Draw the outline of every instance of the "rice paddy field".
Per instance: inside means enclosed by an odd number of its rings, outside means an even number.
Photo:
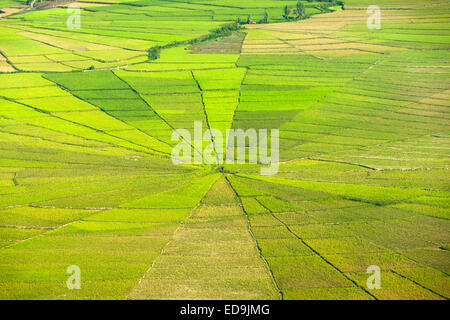
[[[304,0],[307,19],[287,21],[282,16],[285,5],[294,10],[297,0],[124,0],[80,1],[30,9],[23,0],[0,0],[0,239],[0,299],[278,299],[448,300],[450,296],[450,158],[450,2],[446,0],[345,0],[345,6]],[[280,129],[279,171],[273,176],[260,175],[262,164],[176,165],[171,161],[175,129],[186,129],[193,133],[195,121],[226,134],[226,129]],[[66,269],[73,264],[81,269],[81,290],[68,290]],[[206,37],[237,20],[259,22],[268,13],[268,23],[246,23],[227,36]],[[375,4],[381,8],[381,29],[367,29],[368,7]],[[369,289],[367,268],[373,264],[381,269],[381,288]],[[80,7],[80,28],[67,28],[68,6]],[[150,59],[150,48],[158,49],[158,58]],[[215,146],[216,155],[225,151]]]

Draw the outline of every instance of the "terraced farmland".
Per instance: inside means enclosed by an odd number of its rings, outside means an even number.
[[[0,71],[0,299],[448,299],[450,295],[450,196],[449,171],[450,32],[449,1],[419,0],[408,1],[380,0],[381,28],[370,30],[366,27],[368,0],[346,0],[344,8],[324,2],[305,1],[307,19],[287,21],[282,16],[286,4],[292,12],[298,1],[282,0],[110,0],[99,3],[83,0],[69,4],[81,8],[81,28],[67,28],[67,4],[44,10],[27,10],[22,0],[0,1]],[[173,164],[170,154],[179,141],[173,140],[173,130],[186,129],[194,136],[195,122],[218,130],[225,137],[229,129],[280,129],[279,172],[270,176],[259,174],[266,164]],[[67,266],[81,267],[81,290],[67,289]],[[368,266],[381,268],[381,289],[367,288]],[[186,141],[193,158],[212,141]],[[215,138],[213,152],[219,157],[226,153]],[[236,21],[262,22],[267,12],[268,22],[236,25]]]

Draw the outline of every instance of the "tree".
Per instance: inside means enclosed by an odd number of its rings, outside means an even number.
[[[290,8],[286,5],[284,8],[284,13],[283,17],[288,20],[289,20],[290,10]]]
[[[151,60],[155,60],[159,58],[160,56],[160,47],[156,46],[158,47],[153,47],[149,49],[148,50],[148,59]]]
[[[269,16],[267,10],[265,10],[263,21],[263,23],[267,24],[269,21]]]
[[[296,10],[295,10],[297,17],[297,19],[301,19],[305,17],[305,7],[303,3],[299,1],[298,1],[296,6]]]

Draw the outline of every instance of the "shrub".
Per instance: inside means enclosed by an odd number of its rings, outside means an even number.
[[[298,0],[296,7],[295,12],[297,16],[297,17],[295,18],[300,19],[304,18],[306,14],[305,9],[305,7],[303,3],[299,1]]]
[[[149,49],[148,50],[148,56],[149,60],[155,60],[159,58],[160,56],[160,51],[161,47],[157,46],[159,47],[153,47]]]

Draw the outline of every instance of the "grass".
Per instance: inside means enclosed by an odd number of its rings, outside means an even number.
[[[141,1],[82,6],[82,28],[66,29],[66,8],[30,11],[6,17],[0,21],[0,274],[0,299],[449,299],[449,278],[448,99],[448,3],[381,1],[382,29],[369,31],[366,27],[368,0],[345,0],[345,9],[320,14],[315,2],[305,2],[308,19],[288,22],[282,16],[285,4],[293,8],[297,1],[255,0],[176,1]],[[261,164],[188,165],[174,166],[170,158],[173,129],[189,129],[192,135],[194,121],[201,121],[204,129],[272,129],[280,129],[280,170],[275,176],[260,176]],[[65,286],[67,266],[80,265],[83,289],[70,291]],[[381,269],[381,290],[368,290],[366,267],[377,264]],[[268,24],[244,24],[237,31],[236,20],[246,21],[248,14],[257,23],[268,10]]]

